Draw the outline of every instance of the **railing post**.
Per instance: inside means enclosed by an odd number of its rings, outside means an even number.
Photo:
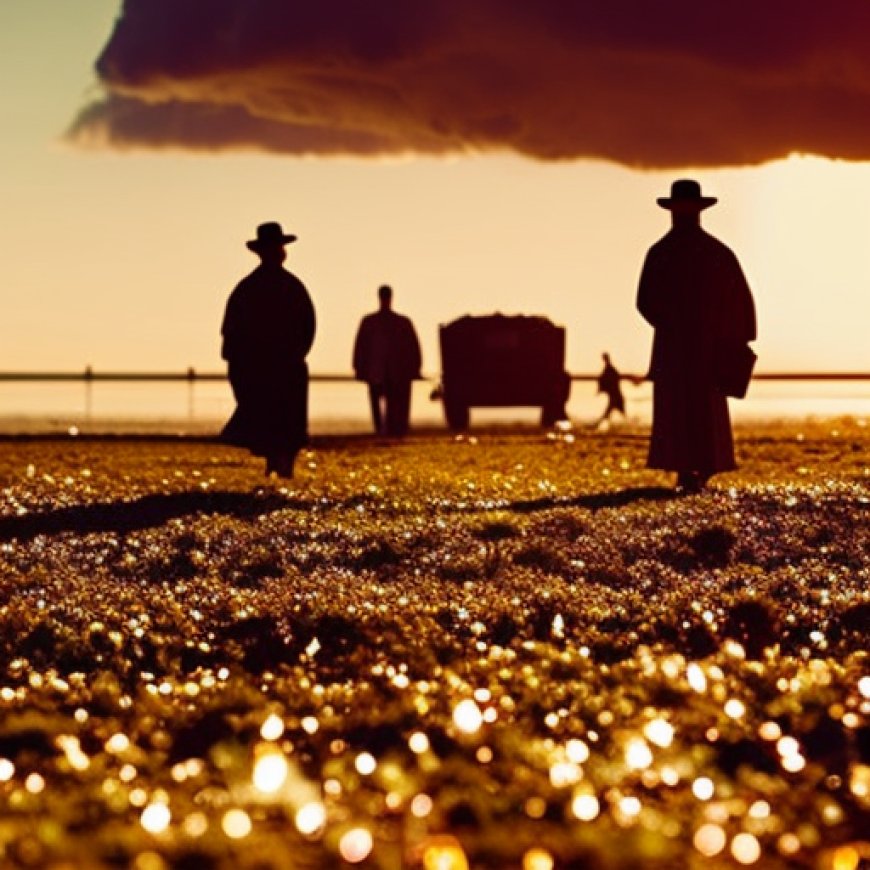
[[[93,385],[93,370],[91,366],[87,365],[84,372],[85,396],[85,420],[90,422],[92,417]]]
[[[194,418],[195,409],[194,394],[196,376],[195,368],[191,366],[187,368],[188,400],[188,418],[191,422]]]

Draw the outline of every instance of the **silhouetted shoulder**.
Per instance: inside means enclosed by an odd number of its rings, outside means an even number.
[[[307,295],[308,291],[304,283],[294,274],[282,268],[279,271],[279,279],[283,287],[292,292],[302,292]]]
[[[733,251],[724,243],[700,227],[691,227],[671,230],[651,246],[647,254],[645,266],[647,270],[658,267],[673,266],[682,262],[687,265],[692,262],[705,264],[709,267],[728,269],[740,264]]]
[[[730,247],[715,237],[711,235],[702,229],[701,232],[704,238],[704,242],[709,248],[713,252],[724,259],[736,262],[737,258],[735,254]]]
[[[239,281],[231,295],[238,296],[244,296],[249,293],[270,288],[281,288],[295,293],[301,291],[307,295],[308,291],[304,284],[297,276],[283,268],[269,268],[261,265]]]
[[[665,251],[675,248],[682,248],[687,246],[704,248],[726,252],[733,254],[728,246],[699,226],[693,227],[672,228],[651,246],[650,251]]]

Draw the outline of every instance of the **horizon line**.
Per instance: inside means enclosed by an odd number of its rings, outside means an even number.
[[[58,382],[137,381],[168,382],[227,381],[227,373],[208,371],[199,372],[193,366],[184,371],[155,371],[151,370],[133,371],[116,370],[98,371],[87,365],[84,369],[76,371],[0,371],[0,382],[17,382],[54,381]],[[780,372],[774,371],[754,373],[751,380],[810,381],[832,380],[847,381],[870,380],[870,372],[844,371],[840,372],[826,371],[803,372],[790,371]],[[355,382],[359,380],[353,373],[310,373],[309,380],[313,382]],[[597,381],[601,374],[567,373],[571,381]],[[620,372],[622,379],[632,381],[645,381],[647,376]],[[416,380],[437,382],[441,380],[440,375],[424,375]]]

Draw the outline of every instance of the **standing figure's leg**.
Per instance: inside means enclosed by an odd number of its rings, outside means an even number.
[[[294,469],[296,453],[292,451],[282,451],[277,453],[271,454],[266,457],[266,476],[270,477],[273,473],[282,478],[291,479],[294,475]]]
[[[387,407],[386,412],[387,420],[386,424],[387,434],[393,437],[403,437],[408,433],[409,427],[411,392],[412,381],[401,381],[388,384],[386,388],[386,395]]]
[[[369,383],[368,387],[372,419],[374,432],[379,435],[383,434],[384,426],[381,404],[384,393],[382,385],[374,383]]]

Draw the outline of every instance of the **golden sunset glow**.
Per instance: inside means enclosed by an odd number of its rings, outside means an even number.
[[[860,869],[870,857],[869,527],[865,520],[870,469],[870,111],[870,2],[762,3],[531,3],[526,0],[220,0],[0,0],[0,202],[0,866],[5,867],[255,870],[354,867],[394,870],[729,867]]]
[[[438,372],[437,325],[467,313],[540,313],[566,326],[568,371],[595,371],[602,351],[607,348],[625,371],[645,369],[651,333],[633,308],[643,252],[668,228],[667,214],[654,204],[676,176],[695,175],[720,203],[704,214],[705,226],[737,251],[757,299],[759,371],[867,370],[865,327],[870,313],[870,259],[866,254],[870,168],[867,164],[799,156],[747,168],[637,171],[597,159],[548,163],[502,153],[456,157],[295,157],[237,153],[83,150],[61,141],[66,128],[93,90],[92,64],[109,35],[119,4],[113,0],[95,0],[82,9],[36,0],[25,4],[6,4],[0,12],[0,69],[8,86],[0,97],[9,128],[0,144],[4,174],[3,256],[0,260],[0,288],[3,310],[0,370],[82,369],[87,364],[104,369],[220,370],[218,330],[228,291],[255,263],[243,244],[261,220],[277,219],[299,236],[287,263],[308,285],[318,312],[318,335],[308,362],[313,372],[349,372],[353,335],[361,315],[375,307],[375,288],[386,281],[394,286],[396,308],[414,319],[423,347],[423,372]]]

